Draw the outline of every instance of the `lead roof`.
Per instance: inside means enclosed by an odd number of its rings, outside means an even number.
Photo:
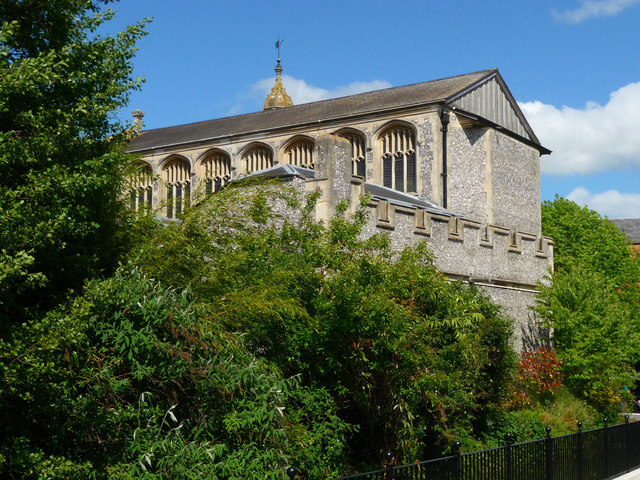
[[[364,187],[365,194],[370,195],[372,200],[383,200],[395,205],[412,208],[417,208],[441,215],[446,216],[460,216],[440,207],[436,204],[425,198],[420,196],[409,194],[383,186],[365,182]],[[293,177],[298,177],[306,180],[315,177],[315,171],[307,168],[285,164],[281,164],[260,171],[249,173],[238,178],[239,181],[250,178],[271,179],[285,179]]]
[[[248,134],[275,131],[296,127],[383,112],[391,112],[397,110],[446,102],[455,98],[494,77],[499,77],[498,69],[490,69],[471,73],[410,85],[362,93],[350,96],[296,105],[288,107],[205,121],[144,131],[129,142],[128,152],[135,152],[208,141],[217,139],[242,136]]]

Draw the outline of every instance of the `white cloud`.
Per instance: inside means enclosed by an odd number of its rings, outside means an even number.
[[[597,193],[593,194],[587,189],[583,187],[577,187],[566,197],[570,200],[587,207],[611,218],[634,218],[640,216],[640,193],[622,193],[616,190],[609,190],[602,193]]]
[[[560,108],[537,101],[519,104],[543,145],[553,151],[552,155],[543,157],[541,169],[544,174],[562,175],[595,173],[610,170],[619,170],[640,165],[640,82],[630,84],[611,93],[607,105],[600,105],[594,102],[588,102],[583,110],[564,106]]]
[[[392,87],[388,81],[375,80],[367,82],[354,82],[344,86],[339,86],[329,90],[310,85],[304,80],[295,78],[288,75],[283,75],[283,85],[295,104],[299,104],[339,97],[351,95],[359,93]],[[271,90],[274,84],[274,79],[271,77],[257,82],[251,86],[251,97],[255,97],[265,99],[268,94]]]
[[[560,11],[553,9],[552,13],[557,20],[564,21],[570,23],[576,24],[591,18],[615,15],[639,2],[640,0],[580,0],[580,7],[570,10]]]

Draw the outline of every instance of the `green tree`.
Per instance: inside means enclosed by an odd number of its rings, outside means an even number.
[[[640,318],[639,304],[640,294],[637,283],[640,278],[640,264],[629,248],[628,242],[615,226],[596,212],[557,196],[554,201],[546,201],[542,207],[543,233],[554,237],[554,251],[555,271],[549,285],[541,285],[540,303],[536,310],[542,320],[553,329],[552,337],[566,377],[565,384],[579,397],[587,400],[598,409],[617,409],[624,386],[632,387],[636,376],[633,366],[640,359],[638,349]]]
[[[554,267],[556,271],[564,270],[570,264],[581,264],[593,271],[598,272],[619,286],[636,283],[640,277],[640,262],[630,253],[629,242],[613,223],[602,217],[596,212],[585,207],[581,207],[574,202],[558,196],[552,201],[545,201],[542,205],[542,229],[543,235],[551,236],[554,241]]]
[[[268,183],[260,185],[232,185],[185,215],[183,223],[166,229],[140,249],[134,261],[148,275],[174,287],[189,284],[212,318],[232,331],[244,333],[249,350],[278,366],[286,376],[301,375],[304,387],[329,391],[342,419],[358,429],[349,442],[352,465],[377,466],[384,449],[393,448],[404,460],[411,461],[446,451],[453,439],[471,440],[486,428],[487,409],[497,408],[507,391],[508,378],[515,359],[510,344],[511,322],[478,291],[449,281],[433,267],[431,255],[424,246],[394,253],[385,235],[359,239],[366,218],[361,210],[351,220],[337,215],[326,229],[312,220],[313,197],[308,204],[294,189]]]
[[[107,280],[92,281],[70,307],[53,311],[34,325],[20,327],[11,343],[0,342],[0,361],[4,382],[0,412],[0,475],[4,478],[229,478],[282,478],[286,466],[295,459],[314,479],[338,475],[336,468],[343,464],[348,426],[336,416],[334,404],[325,391],[300,387],[300,377],[284,378],[276,367],[246,350],[242,335],[228,332],[207,315],[188,289],[170,289],[146,277],[135,268],[123,267]]]
[[[566,376],[564,382],[578,397],[586,399],[600,410],[619,406],[619,396],[624,386],[632,387],[636,376],[633,366],[638,357],[638,319],[637,304],[630,303],[617,286],[603,275],[583,265],[568,264],[553,275],[552,285],[542,289],[537,313],[553,328],[553,339],[559,357],[562,361],[562,370]]]
[[[43,310],[61,300],[68,289],[81,287],[84,279],[113,268],[123,247],[123,231],[118,227],[125,217],[119,195],[123,188],[122,173],[127,161],[121,145],[126,135],[125,127],[114,120],[114,112],[126,104],[129,92],[140,86],[140,81],[132,76],[132,61],[136,42],[144,33],[142,23],[129,27],[115,37],[98,35],[98,27],[113,16],[113,11],[103,9],[110,0],[7,0],[0,3],[0,320],[6,328],[7,322],[25,318],[25,310]]]

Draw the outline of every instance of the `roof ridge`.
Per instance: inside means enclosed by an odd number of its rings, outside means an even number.
[[[407,88],[443,81],[453,80],[452,79],[481,74],[491,74],[498,72],[498,68],[492,68],[456,75],[415,83],[367,91],[354,94],[297,104],[277,110],[286,110],[290,111],[299,107],[306,106],[311,106],[327,102],[338,101],[341,99],[357,97],[377,92],[382,92]],[[246,117],[246,118],[257,115],[263,115],[271,110],[260,110],[262,111],[251,112],[235,115],[214,118],[181,124],[162,127],[146,130],[142,130],[140,134],[157,131],[169,128],[185,127],[190,126],[203,124],[219,120]]]

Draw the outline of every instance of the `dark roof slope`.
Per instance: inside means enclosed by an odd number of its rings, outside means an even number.
[[[279,164],[266,169],[249,173],[238,177],[238,180],[253,178],[272,179],[279,178],[283,178],[295,176],[305,179],[314,178],[315,174],[314,170],[287,164]]]
[[[423,197],[412,195],[389,188],[371,183],[365,183],[365,192],[370,195],[373,200],[383,200],[396,205],[413,208],[418,208],[426,210],[430,212],[446,216],[459,216],[449,211],[438,206],[438,205]]]
[[[352,118],[376,112],[392,111],[409,107],[445,102],[450,98],[456,97],[492,76],[498,75],[497,68],[416,84],[374,91],[338,98],[253,113],[145,131],[130,142],[128,151],[133,152],[210,140],[252,133],[272,131],[344,118]]]
[[[401,192],[390,188],[365,182],[364,185],[365,193],[371,196],[372,200],[383,200],[398,206],[423,209],[427,211],[445,216],[460,216],[440,207],[426,198]],[[280,164],[260,171],[249,173],[238,178],[237,181],[241,181],[245,179],[254,178],[269,179],[299,177],[305,179],[315,178],[315,171],[311,169],[285,164]]]
[[[624,233],[630,238],[632,243],[636,244],[640,244],[640,218],[621,218],[617,219],[608,219],[617,226],[620,231]]]

